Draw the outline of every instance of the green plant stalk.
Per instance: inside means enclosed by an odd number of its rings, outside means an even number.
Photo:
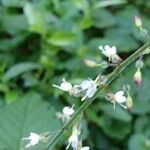
[[[82,112],[86,110],[86,109],[98,96],[99,95],[102,93],[105,88],[102,88],[102,89],[99,87],[94,97],[90,99],[84,101],[84,102],[80,107],[74,114],[71,118],[60,130],[56,135],[47,145],[45,149],[45,150],[49,150],[51,146],[55,144],[62,135],[73,123],[76,119]],[[140,56],[142,55],[143,51],[147,49],[148,48],[150,48],[150,41],[149,41],[136,51],[124,61],[117,67],[116,68],[112,73],[107,76],[107,81],[106,85],[108,85],[123,71],[126,67]]]

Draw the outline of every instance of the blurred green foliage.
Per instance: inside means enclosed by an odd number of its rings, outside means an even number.
[[[139,34],[138,29],[134,26],[133,15],[139,15],[142,19],[143,27],[150,31],[150,18],[149,14],[150,8],[150,1],[146,0],[52,0],[1,0],[0,3],[0,150],[22,150],[25,144],[20,138],[28,136],[30,132],[42,133],[47,131],[52,132],[58,130],[62,124],[55,116],[56,112],[61,111],[64,106],[75,104],[75,110],[81,105],[80,99],[74,98],[56,89],[52,88],[53,83],[59,84],[63,76],[72,83],[76,83],[89,77],[94,78],[101,72],[105,74],[109,73],[111,69],[104,71],[100,68],[90,68],[85,65],[83,61],[85,59],[95,60],[99,63],[104,59],[97,46],[107,44],[116,46],[121,57],[125,59],[145,42],[145,38]],[[112,104],[106,101],[103,96],[99,96],[91,106],[85,112],[83,124],[82,138],[86,144],[90,146],[92,150],[150,150],[150,85],[150,59],[148,55],[144,59],[145,64],[142,70],[143,79],[141,87],[137,88],[133,83],[132,78],[136,69],[133,63],[125,70],[120,78],[115,81],[108,89],[114,92],[121,89],[123,84],[131,84],[131,94],[134,101],[134,106],[130,113],[118,107],[114,110]],[[55,150],[64,149],[64,144],[67,140],[69,133],[65,133],[64,138],[56,146]],[[32,149],[40,150],[44,149],[44,145],[40,144]]]

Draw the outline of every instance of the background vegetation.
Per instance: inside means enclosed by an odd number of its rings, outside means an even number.
[[[138,14],[142,19],[143,27],[150,31],[150,1],[146,0],[66,0],[32,0],[28,1],[22,0],[1,0],[0,3],[0,150],[22,150],[25,144],[21,139],[29,135],[30,132],[42,133],[47,131],[52,132],[51,139],[55,133],[52,131],[56,131],[63,125],[55,116],[56,112],[61,111],[64,106],[75,104],[75,110],[83,103],[79,99],[72,97],[52,87],[53,83],[59,84],[64,76],[69,81],[73,83],[77,83],[89,77],[94,78],[101,72],[106,74],[112,71],[111,68],[103,71],[103,68],[90,68],[84,64],[84,59],[90,59],[99,62],[105,59],[98,50],[98,46],[107,44],[116,46],[120,56],[124,59],[145,43],[145,39],[134,25],[133,16]],[[84,114],[84,118],[82,121],[82,133],[81,137],[85,145],[89,145],[92,150],[146,150],[150,149],[150,83],[150,59],[148,55],[144,59],[144,67],[142,71],[143,78],[141,87],[136,87],[133,83],[133,75],[136,70],[134,62],[123,73],[107,90],[114,92],[121,89],[123,84],[131,84],[131,93],[134,103],[133,108],[130,113],[118,107],[114,110],[112,104],[108,102],[100,95]],[[65,144],[70,133],[66,132],[64,136],[58,144],[53,149],[65,149]],[[45,144],[41,143],[36,146],[32,149],[38,150],[42,150]]]

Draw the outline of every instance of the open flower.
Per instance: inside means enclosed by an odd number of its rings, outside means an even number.
[[[126,97],[124,95],[124,91],[117,91],[119,92],[114,93],[116,94],[110,93],[107,94],[107,98],[114,104],[114,109],[115,107],[116,102],[125,109],[128,108],[124,105],[122,104],[126,102]]]
[[[63,81],[60,86],[53,84],[53,87],[59,88],[60,90],[67,91],[67,92],[71,91],[72,88],[72,84],[66,81],[64,77],[62,80]]]
[[[69,116],[71,116],[74,112],[74,111],[73,107],[69,107],[67,106],[63,108],[63,114]]]
[[[61,86],[59,86],[55,84],[52,85],[52,86],[64,91],[69,92],[70,96],[71,95],[77,96],[78,91],[74,86],[73,88],[72,84],[66,81],[64,77],[62,80],[62,83],[59,85]]]
[[[125,107],[122,103],[125,103],[126,101],[126,97],[124,95],[124,91],[118,91],[117,93],[116,91],[114,98],[115,98],[114,107],[115,109],[115,102],[116,102],[124,108],[126,109],[126,105]]]
[[[80,133],[78,129],[77,130],[77,126],[74,126],[73,129],[72,135],[70,136],[68,140],[68,144],[66,148],[67,149],[69,149],[70,145],[72,145],[70,146],[74,149],[72,150],[77,150],[78,146],[78,142],[79,142],[78,136]]]
[[[63,80],[63,81],[60,86],[53,84],[53,88],[54,87],[58,88],[64,91],[66,91],[70,93],[70,95],[72,95],[76,97],[80,97],[81,95],[82,99],[80,100],[84,101],[86,98],[90,98],[93,97],[97,89],[97,87],[99,83],[99,78],[97,78],[94,80],[93,80],[89,78],[90,79],[85,80],[82,82],[80,83],[82,84],[77,84],[73,86],[72,85],[72,84],[68,82],[64,79]]]
[[[46,133],[39,135],[36,133],[31,132],[29,137],[22,138],[22,140],[29,140],[29,142],[25,147],[25,148],[29,148],[29,147],[37,145],[40,141],[47,142],[45,141],[49,138],[48,134],[49,136],[49,133]]]
[[[100,51],[101,49],[102,54],[103,54],[110,59],[108,60],[111,61],[114,63],[119,63],[123,60],[117,55],[116,47],[114,46],[110,47],[109,45],[105,45],[103,48],[103,46],[99,46]]]
[[[82,95],[80,96],[84,95],[83,96],[81,100],[83,101],[87,98],[89,98],[93,97],[97,89],[97,86],[96,81],[95,81],[91,79],[87,79],[89,80],[84,80],[81,84],[77,85],[74,86],[74,87],[76,90],[76,95]]]
[[[71,107],[67,106],[63,108],[63,112],[61,113],[59,112],[56,114],[58,118],[61,118],[63,122],[68,121],[73,113],[74,113],[74,111],[73,107]]]

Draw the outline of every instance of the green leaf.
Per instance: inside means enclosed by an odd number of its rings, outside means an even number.
[[[34,7],[31,3],[27,2],[26,2],[24,6],[24,13],[27,19],[30,26],[29,29],[31,31],[43,34],[45,34],[45,23],[43,17],[41,13],[39,13],[39,10]]]
[[[89,5],[87,0],[72,0],[73,4],[79,9],[85,12],[85,13],[89,11]]]
[[[95,8],[108,7],[109,6],[122,4],[126,3],[126,0],[105,0],[107,1],[102,0],[104,1],[99,1],[96,3],[95,4],[93,7]]]
[[[2,5],[3,5],[7,7],[21,7],[23,4],[23,0],[2,0]]]
[[[129,140],[128,145],[128,150],[149,150],[150,149],[150,145],[148,143],[147,145],[146,139],[148,142],[148,138],[147,140],[143,135],[139,134],[134,134],[134,136],[133,134]]]
[[[114,25],[115,23],[115,19],[111,12],[107,11],[109,10],[103,9],[97,9],[93,11],[92,14],[93,21],[93,25],[98,28],[106,28]]]
[[[28,94],[22,98],[20,100],[5,106],[2,111],[3,111],[3,113],[0,117],[0,133],[1,137],[0,144],[0,149],[2,150],[6,149],[7,150],[21,150],[25,149],[23,148],[27,143],[27,141],[22,141],[23,136],[24,137],[28,137],[31,131],[39,134],[47,132],[53,132],[52,135],[49,140],[53,137],[54,132],[52,131],[56,131],[60,126],[60,122],[56,120],[55,113],[56,113],[53,107],[47,102],[43,101],[41,97],[36,93],[33,93],[33,92]],[[40,143],[32,148],[34,150],[39,150],[44,149],[45,143],[40,142]]]
[[[86,29],[91,27],[93,23],[92,20],[91,16],[89,15],[85,15],[85,16],[80,19],[82,20],[79,20],[79,25],[81,29]]]
[[[37,78],[30,73],[26,73],[22,75],[22,77],[24,80],[24,87],[32,87],[37,86],[38,82],[39,83],[38,79],[35,79]]]
[[[150,70],[146,69],[143,69],[142,72],[142,77],[143,75],[141,86],[139,88],[135,88],[135,92],[136,96],[135,98],[132,112],[136,114],[140,114],[149,113],[150,111],[150,106],[149,108],[150,102],[150,93],[149,91],[150,87],[149,80],[150,82],[149,78]]]
[[[0,39],[0,51],[8,51],[16,47],[25,40],[26,36],[27,35],[18,35],[20,36],[16,36],[10,39],[11,38],[7,39]]]
[[[113,107],[113,104],[104,103],[106,104],[102,103],[104,104],[101,103],[99,108],[106,114],[110,117],[119,121],[122,121],[127,122],[131,121],[131,115],[123,109],[121,108],[119,107],[121,106],[116,106],[115,110]]]
[[[62,31],[60,32],[55,32],[52,36],[48,38],[47,42],[53,45],[58,46],[65,46],[69,45],[73,42],[75,38],[75,34],[70,32]]]
[[[101,118],[101,124],[100,126],[107,135],[113,138],[120,139],[126,138],[124,137],[128,135],[126,134],[129,134],[131,129],[131,122],[124,122],[116,120],[114,120],[109,117],[105,115],[103,115],[99,118]]]
[[[28,28],[28,26],[25,16],[21,14],[4,14],[2,17],[2,26],[4,29],[5,30],[11,34],[15,34],[20,33],[27,30]]]
[[[136,40],[132,37],[130,33],[131,33],[131,31],[126,29],[122,30],[122,28],[111,28],[113,29],[108,29],[105,34],[106,36],[105,35],[107,42],[108,40],[108,45],[109,43],[113,45],[114,43],[117,48],[119,52],[129,52],[129,51],[137,49],[139,46],[139,45]]]
[[[13,65],[12,67],[7,70],[3,77],[4,81],[9,81],[9,80],[14,78],[27,71],[29,71],[40,68],[40,65],[34,63],[28,62],[24,62],[26,63],[21,63]]]
[[[142,116],[138,118],[137,117],[135,124],[134,129],[137,133],[144,134],[144,135],[148,133],[149,131],[150,133],[150,125],[149,127],[150,123],[150,116]]]

